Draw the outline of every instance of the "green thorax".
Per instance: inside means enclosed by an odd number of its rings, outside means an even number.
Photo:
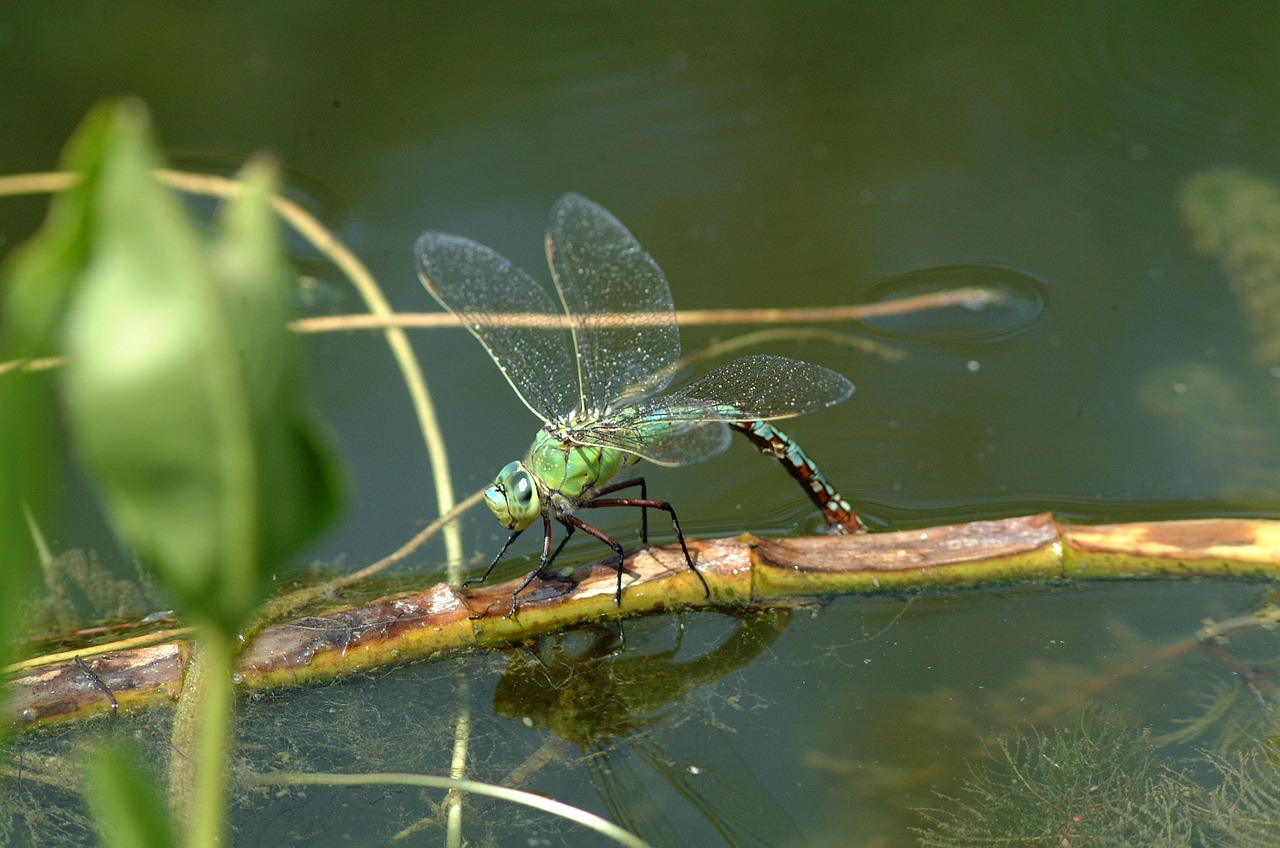
[[[616,449],[572,444],[543,428],[538,433],[525,458],[525,465],[556,504],[563,507],[591,497],[595,489],[610,480],[623,467],[634,461],[635,456]]]
[[[484,493],[485,503],[504,526],[514,531],[522,532],[549,509],[557,513],[566,513],[592,498],[597,488],[608,481],[622,468],[636,459],[634,455],[615,449],[579,445],[569,442],[565,436],[544,429],[539,432],[524,461],[507,463]]]

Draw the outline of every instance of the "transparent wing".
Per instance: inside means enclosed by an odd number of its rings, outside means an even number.
[[[766,355],[755,355],[734,360],[717,368],[700,379],[667,395],[646,398],[565,434],[575,442],[625,450],[662,465],[682,465],[704,460],[727,448],[730,436],[725,422],[780,419],[829,407],[849,397],[855,388],[847,378],[827,368],[791,358]]]
[[[659,267],[618,220],[597,204],[577,194],[567,194],[557,202],[550,217],[546,245],[548,260],[565,312],[570,316],[571,333],[581,387],[580,410],[599,412],[620,399],[639,397],[659,391],[669,383],[680,355],[678,328],[670,289]]]
[[[420,237],[414,246],[420,278],[428,291],[480,341],[525,405],[546,421],[568,414],[580,400],[578,379],[563,310],[550,291],[488,247],[468,239],[443,233],[429,232]]]
[[[698,380],[664,397],[665,401],[673,406],[694,405],[699,402],[714,404],[722,419],[734,421],[777,419],[791,417],[826,408],[847,399],[854,392],[854,385],[842,375],[828,368],[792,358],[768,355],[754,355],[736,359],[717,368]]]
[[[711,405],[702,405],[697,408],[673,408],[663,405],[657,408],[646,405],[624,408],[593,424],[565,429],[557,433],[572,442],[616,449],[637,455],[658,465],[684,465],[702,461],[723,452],[730,445],[731,435],[724,421]]]

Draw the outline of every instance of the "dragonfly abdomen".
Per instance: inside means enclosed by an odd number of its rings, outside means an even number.
[[[792,438],[768,422],[767,421],[731,422],[729,426],[743,433],[761,453],[778,459],[792,477],[798,481],[812,502],[816,505],[829,527],[844,532],[863,532],[866,527],[847,501],[838,493],[818,467]]]

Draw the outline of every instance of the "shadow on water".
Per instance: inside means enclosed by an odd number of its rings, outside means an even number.
[[[776,640],[788,623],[788,613],[774,613],[737,616],[735,629],[716,647],[691,659],[681,659],[682,626],[672,647],[650,651],[628,644],[622,626],[600,625],[582,631],[550,637],[513,654],[493,696],[495,713],[555,734],[554,748],[581,750],[581,763],[613,819],[657,846],[706,845],[710,827],[729,846],[790,846],[806,844],[796,824],[733,748],[733,729],[697,714],[688,702],[690,691],[747,666]],[[695,829],[672,820],[673,806],[662,797],[682,799],[685,812],[693,810],[704,825]]]

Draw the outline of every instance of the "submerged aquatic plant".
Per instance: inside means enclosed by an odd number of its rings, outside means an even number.
[[[1210,796],[1205,814],[1216,837],[1209,844],[1233,846],[1237,848],[1270,848],[1275,845],[1280,828],[1280,758],[1274,748],[1269,751],[1254,751],[1238,755],[1235,759],[1219,759],[1215,763],[1223,775],[1223,782]]]
[[[975,765],[963,783],[961,797],[949,798],[947,807],[920,811],[929,826],[918,831],[921,844],[933,848],[975,848],[996,845],[1034,845],[1058,848],[1115,846],[1124,848],[1194,846],[1202,845],[1195,801],[1204,795],[1188,774],[1166,765],[1144,732],[1137,733],[1123,724],[1089,712],[1073,727],[1046,732],[1014,732],[1004,737],[985,761]]]

